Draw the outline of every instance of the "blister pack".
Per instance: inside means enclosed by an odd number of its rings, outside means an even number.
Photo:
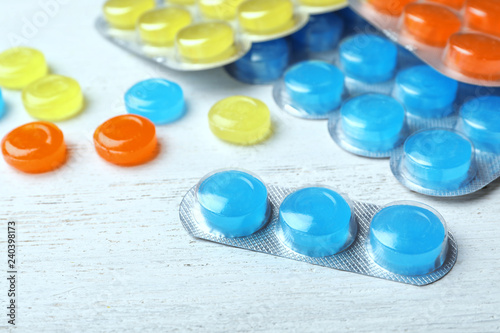
[[[486,86],[500,86],[500,27],[498,23],[500,16],[500,3],[496,0],[358,0],[349,0],[350,6],[361,15],[391,38],[415,54],[424,61],[442,73],[457,80],[471,84]]]
[[[457,258],[457,244],[452,234],[448,231],[443,217],[432,208],[417,202],[403,201],[381,206],[354,201],[326,186],[305,187],[297,190],[273,186],[267,186],[256,176],[241,170],[220,170],[206,176],[186,194],[180,206],[180,219],[185,229],[194,237],[226,245],[269,254],[322,266],[419,286],[430,284],[445,276],[452,268]]]
[[[482,98],[465,105],[462,109],[458,126],[455,130],[437,128],[422,130],[413,134],[392,154],[390,163],[392,171],[398,181],[411,190],[427,195],[441,197],[449,197],[466,195],[478,191],[500,177],[500,161],[498,133],[490,131],[498,127],[498,112],[486,112],[487,117],[481,119],[478,115],[485,112],[489,98]],[[472,106],[474,111],[470,112]]]
[[[354,28],[360,29],[369,24],[349,9],[349,7],[335,12],[310,15],[308,23],[298,31],[287,37],[265,42],[254,43],[248,53],[241,58],[225,67],[227,73],[237,80],[249,84],[270,84],[281,78],[286,69],[292,64],[307,59],[313,59],[332,60],[332,51],[335,51],[342,36],[352,34]]]
[[[287,36],[304,26],[308,21],[310,13],[319,13],[337,10],[347,5],[346,0],[299,0],[295,2],[291,0],[116,0],[108,0],[103,7],[103,16],[97,19],[96,28],[106,39],[130,52],[143,58],[154,61],[172,69],[187,71],[201,70],[220,67],[233,62],[242,57],[250,50],[252,43],[270,41]]]

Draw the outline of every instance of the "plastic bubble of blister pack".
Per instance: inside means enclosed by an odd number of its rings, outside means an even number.
[[[191,236],[221,244],[273,255],[331,268],[419,286],[430,284],[442,278],[451,270],[457,259],[457,243],[449,231],[442,216],[432,208],[417,202],[403,201],[381,206],[354,201],[347,196],[323,185],[292,189],[267,185],[258,177],[247,171],[232,169],[214,171],[202,178],[197,185],[190,189],[182,201],[179,213],[182,224]]]
[[[202,70],[224,66],[241,58],[251,49],[252,43],[262,43],[282,38],[295,32],[307,24],[310,15],[334,11],[347,6],[346,0],[206,0],[192,1],[170,0],[107,0],[103,6],[103,16],[97,19],[96,28],[106,39],[128,51],[141,57],[161,64],[169,68],[186,71]],[[235,75],[239,74],[238,68],[234,68]],[[259,54],[259,46],[253,51]],[[265,56],[273,56],[271,52]],[[277,60],[277,67],[281,61]]]
[[[500,86],[500,27],[498,23],[500,16],[500,3],[496,0],[428,0],[424,1],[406,0],[349,0],[350,6],[371,23],[400,44],[413,52],[424,61],[442,73],[456,80],[471,84],[487,86]]]

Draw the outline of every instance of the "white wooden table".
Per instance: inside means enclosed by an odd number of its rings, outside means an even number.
[[[12,37],[25,35],[28,45],[44,51],[53,72],[73,77],[81,83],[87,100],[86,111],[74,119],[58,124],[65,134],[70,153],[69,162],[57,172],[34,176],[21,174],[0,161],[0,217],[1,221],[0,270],[6,271],[6,220],[17,220],[19,242],[18,331],[58,332],[191,331],[237,332],[249,331],[298,332],[343,331],[347,332],[400,331],[441,332],[447,330],[462,332],[487,332],[500,330],[500,181],[475,194],[464,198],[435,199],[410,192],[399,184],[391,174],[388,161],[360,158],[344,152],[329,137],[325,122],[296,119],[281,112],[273,103],[270,86],[248,86],[230,79],[222,69],[196,73],[180,73],[159,68],[123,52],[100,37],[93,28],[102,0],[63,1],[47,15],[40,3],[57,3],[53,0],[32,1],[3,1],[0,7],[0,49],[9,48]],[[426,287],[416,287],[315,266],[193,239],[187,235],[178,218],[178,208],[184,193],[209,171],[228,167],[241,167],[257,173],[269,184],[297,187],[307,184],[327,184],[349,194],[353,199],[380,204],[402,199],[415,200],[431,205],[445,217],[459,244],[459,257],[456,266],[443,280]],[[148,164],[133,168],[120,168],[106,163],[95,153],[91,139],[94,129],[107,118],[124,113],[123,94],[133,83],[152,77],[162,77],[178,82],[184,89],[189,105],[188,115],[177,123],[157,128],[162,150],[157,159]],[[207,122],[207,110],[219,99],[236,94],[244,94],[262,99],[271,107],[275,133],[266,143],[252,147],[238,147],[221,142],[211,134]],[[9,105],[8,114],[0,120],[0,136],[31,119],[22,107],[20,92],[4,90],[4,97]],[[1,310],[0,327],[6,324],[5,310]]]

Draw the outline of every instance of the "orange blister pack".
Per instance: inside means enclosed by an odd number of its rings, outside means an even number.
[[[500,0],[349,0],[351,7],[372,24],[381,30],[389,37],[411,51],[425,62],[444,74],[456,80],[475,85],[490,86],[500,86]]]

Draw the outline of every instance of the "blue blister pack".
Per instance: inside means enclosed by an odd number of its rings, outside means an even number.
[[[199,183],[188,191],[181,204],[179,214],[184,228],[194,237],[222,244],[265,253],[317,265],[419,286],[430,284],[445,276],[452,268],[457,258],[457,245],[442,216],[432,208],[417,202],[403,201],[381,206],[354,201],[330,188],[322,185],[293,189],[265,185],[257,176],[243,170],[218,170],[202,178]]]

